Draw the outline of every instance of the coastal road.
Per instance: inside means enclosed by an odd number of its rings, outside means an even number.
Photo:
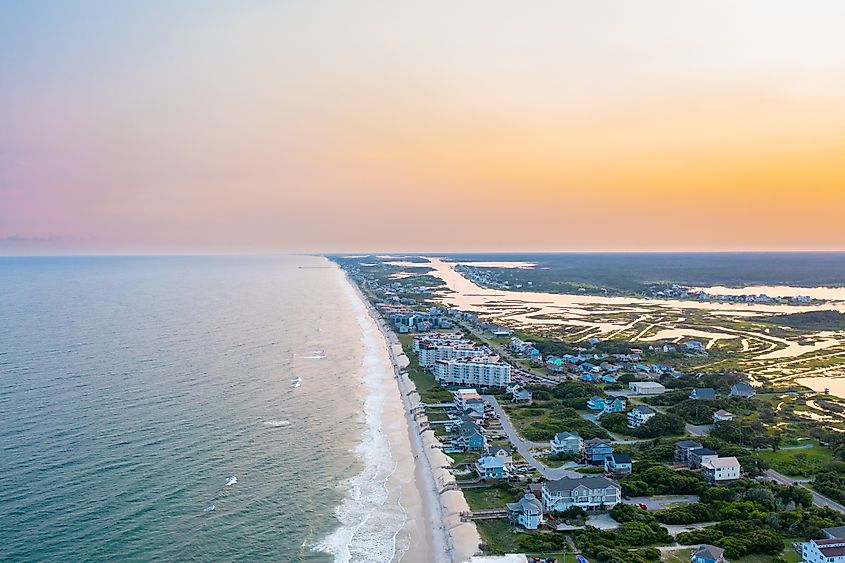
[[[551,468],[546,466],[536,459],[530,451],[530,447],[547,447],[549,443],[540,443],[523,440],[519,435],[495,397],[490,395],[483,395],[482,398],[490,404],[496,413],[501,423],[511,442],[517,450],[525,459],[527,463],[544,477],[549,480],[556,480],[564,477],[577,478],[584,477],[584,474],[562,468]]]
[[[808,487],[803,483],[790,478],[773,470],[769,469],[764,472],[766,477],[778,483],[786,485],[798,485],[808,490],[813,498],[813,503],[817,506],[830,508],[839,512],[845,514],[845,506],[832,500],[827,498]]]
[[[711,424],[705,425],[693,425],[686,422],[685,428],[691,436],[707,436],[714,427],[715,426]]]

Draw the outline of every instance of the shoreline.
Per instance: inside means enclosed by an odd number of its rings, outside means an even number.
[[[355,282],[343,271],[344,278],[365,308],[369,317],[381,335],[394,373],[395,389],[400,395],[405,424],[414,466],[414,485],[421,499],[424,523],[429,541],[411,543],[422,543],[431,548],[431,552],[416,554],[411,549],[402,556],[401,561],[439,561],[461,563],[469,562],[477,552],[481,539],[473,522],[461,522],[460,513],[469,509],[461,490],[440,493],[440,489],[447,483],[454,481],[453,476],[444,468],[453,462],[440,448],[431,447],[440,444],[430,431],[420,434],[418,420],[414,415],[415,409],[421,405],[414,383],[402,372],[409,362],[397,337]],[[409,517],[407,524],[413,524],[413,517]],[[413,535],[419,533],[419,529],[410,531]]]

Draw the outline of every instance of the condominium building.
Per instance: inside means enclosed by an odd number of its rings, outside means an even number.
[[[461,342],[437,343],[433,343],[424,341],[419,344],[418,358],[419,364],[423,367],[431,367],[439,360],[465,359],[478,357],[489,356],[491,352],[488,348],[475,346],[476,345]]]
[[[497,387],[504,388],[510,383],[511,365],[499,361],[498,356],[485,356],[475,358],[444,360],[438,360],[434,365],[434,377],[442,385],[462,385],[474,387]]]

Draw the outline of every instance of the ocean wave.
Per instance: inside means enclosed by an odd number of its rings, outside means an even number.
[[[277,428],[282,427],[286,427],[290,425],[290,421],[286,420],[278,419],[273,419],[264,422],[265,426]]]
[[[317,550],[331,554],[337,563],[368,561],[386,562],[399,560],[408,548],[407,542],[398,540],[397,536],[407,520],[407,513],[399,500],[400,489],[389,482],[397,466],[391,454],[389,441],[381,426],[385,402],[388,398],[388,385],[392,384],[392,372],[380,354],[377,334],[363,306],[348,286],[346,291],[351,294],[366,351],[362,363],[362,378],[367,390],[364,406],[366,429],[355,452],[365,467],[361,472],[340,484],[346,491],[346,496],[334,512],[341,526],[313,547]]]
[[[231,486],[238,483],[238,481],[237,476],[233,475],[226,480],[225,486]]]

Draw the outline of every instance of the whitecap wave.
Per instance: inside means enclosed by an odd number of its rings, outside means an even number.
[[[225,486],[230,486],[238,483],[238,480],[237,476],[233,475],[229,477],[225,484]]]
[[[314,546],[315,550],[331,554],[337,563],[349,563],[353,561],[399,561],[408,548],[407,542],[396,539],[407,520],[407,513],[399,500],[399,490],[388,482],[396,469],[396,464],[391,454],[389,441],[381,426],[385,402],[388,398],[388,385],[392,385],[392,371],[379,353],[378,336],[366,311],[349,286],[345,287],[352,298],[366,351],[362,364],[362,378],[367,390],[364,406],[366,426],[362,441],[354,450],[365,467],[360,473],[340,484],[346,491],[346,496],[334,513],[341,526]]]
[[[289,426],[291,424],[289,420],[275,419],[264,421],[264,425],[267,426],[276,428]]]

